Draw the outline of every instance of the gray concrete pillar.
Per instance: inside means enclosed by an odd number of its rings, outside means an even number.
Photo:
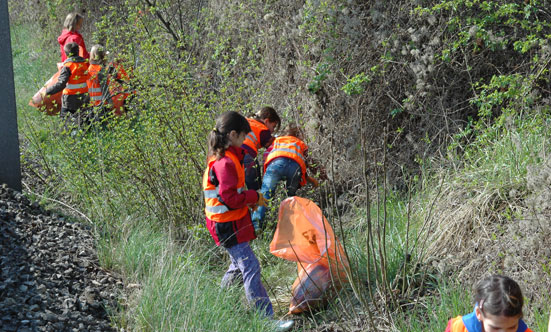
[[[5,183],[11,188],[16,190],[21,191],[21,180],[20,157],[18,134],[16,106],[15,91],[13,73],[13,69],[8,8],[7,0],[0,0],[0,184]]]

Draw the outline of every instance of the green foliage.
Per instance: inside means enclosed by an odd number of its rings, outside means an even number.
[[[530,1],[522,4],[510,1],[487,1],[449,0],[430,6],[416,8],[416,13],[421,16],[428,15],[445,15],[450,18],[447,22],[446,42],[447,46],[442,49],[440,58],[447,63],[457,56],[463,57],[469,50],[475,54],[482,52],[502,57],[516,56],[519,62],[515,68],[505,61],[496,61],[501,68],[499,74],[485,75],[471,83],[475,94],[469,103],[477,107],[480,124],[479,128],[485,128],[498,116],[497,123],[514,114],[526,112],[538,101],[539,95],[537,89],[542,73],[546,71],[548,41],[551,30],[551,22],[541,16],[541,8],[545,5],[545,1]]]
[[[465,146],[461,145],[461,135],[457,136],[455,141],[448,150],[450,159],[454,160],[460,158],[464,167],[463,171],[459,175],[462,180],[463,185],[497,190],[505,194],[514,188],[524,191],[526,186],[526,172],[528,166],[541,164],[543,160],[541,154],[550,138],[547,128],[549,124],[549,107],[541,108],[539,113],[528,113],[521,116],[519,115],[506,117],[492,126],[480,130],[475,140]],[[461,146],[460,155],[455,154]]]
[[[313,79],[311,83],[309,83],[308,88],[310,92],[314,93],[318,92],[321,88],[323,83],[327,78],[328,74],[330,73],[329,68],[329,64],[325,63],[321,63],[317,66],[316,70],[316,74]]]
[[[444,331],[447,325],[449,319],[459,316],[466,315],[472,311],[471,295],[461,284],[443,281],[435,285],[433,285],[436,291],[434,296],[430,297],[427,302],[422,305],[410,304],[408,309],[403,312],[398,314],[395,320],[395,330],[400,331]]]
[[[345,84],[342,88],[342,89],[346,94],[351,96],[354,95],[358,95],[363,93],[365,88],[364,87],[365,83],[370,81],[369,77],[364,73],[360,73],[358,74],[357,74],[351,78],[347,79],[347,84]]]
[[[343,0],[293,2],[233,1],[218,2],[125,0],[99,9],[93,41],[103,43],[130,73],[129,88],[136,90],[125,117],[112,119],[107,126],[67,134],[56,117],[48,117],[26,107],[26,101],[53,72],[58,55],[57,44],[46,50],[14,47],[19,113],[25,139],[24,165],[37,173],[46,196],[61,200],[88,216],[97,225],[103,265],[121,272],[140,287],[128,309],[129,327],[139,330],[269,330],[269,326],[241,305],[241,291],[222,293],[216,285],[223,267],[204,226],[201,179],[206,157],[206,136],[218,114],[229,109],[248,114],[263,105],[275,105],[286,120],[312,123],[307,129],[313,155],[340,164],[329,184],[351,193],[354,204],[365,199],[353,191],[365,185],[358,178],[359,161],[380,148],[384,130],[396,134],[387,143],[398,155],[389,163],[404,168],[416,157],[424,168],[431,161],[428,146],[446,142],[459,125],[464,127],[449,147],[449,162],[463,167],[454,179],[471,188],[489,188],[504,196],[510,189],[523,189],[527,165],[540,163],[549,128],[548,81],[550,24],[542,15],[545,2],[479,1],[458,0],[425,2],[427,6],[411,11],[409,5],[377,2],[359,5]],[[405,263],[410,253],[414,262],[422,258],[421,248],[414,247],[420,221],[415,216],[409,220],[406,200],[378,189],[379,201],[372,207],[369,224],[365,208],[354,205],[354,220],[337,231],[346,245],[354,268],[352,289],[345,289],[336,304],[354,306],[373,295],[371,285],[389,302],[418,299],[415,289],[426,274]],[[431,311],[417,305],[395,321],[399,330],[442,330],[449,317],[470,311],[470,303],[455,285],[429,285],[438,291],[429,300]],[[279,262],[267,252],[268,234],[254,245],[268,283],[287,297],[295,266]],[[50,28],[61,21],[65,10],[84,6],[82,1],[70,5],[64,0],[50,0],[45,5]],[[19,45],[32,43],[34,28],[14,32]],[[370,176],[384,166],[382,151],[364,171]],[[331,222],[338,226],[340,206],[330,206]],[[332,151],[332,141],[342,143],[346,153]],[[180,246],[182,238],[193,242],[193,248]],[[277,201],[273,201],[271,218],[277,213]],[[515,210],[506,210],[505,217],[514,218]],[[367,313],[372,302],[363,302]],[[330,193],[328,201],[340,195]]]

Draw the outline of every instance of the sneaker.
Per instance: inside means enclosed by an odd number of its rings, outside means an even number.
[[[294,324],[294,321],[292,320],[278,320],[276,321],[275,322],[275,327],[274,331],[279,332],[284,332],[289,331],[293,328]]]

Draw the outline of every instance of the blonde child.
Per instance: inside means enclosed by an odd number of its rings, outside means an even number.
[[[85,59],[89,59],[89,54],[87,50],[82,36],[79,31],[82,26],[84,20],[83,16],[75,12],[68,14],[65,19],[64,24],[64,28],[61,34],[57,39],[60,46],[61,56],[61,61],[64,62],[67,58],[64,46],[69,43],[76,43],[79,47],[79,52],[76,54]]]
[[[285,130],[283,135],[276,138],[264,164],[264,176],[260,193],[268,200],[272,197],[279,182],[286,181],[287,196],[294,196],[299,188],[305,185],[309,182],[316,186],[318,185],[317,181],[313,178],[307,175],[307,152],[308,148],[302,139],[302,135],[300,129],[294,125],[290,125]],[[258,230],[263,228],[263,222],[266,209],[264,206],[260,206],[253,214],[252,218],[254,227]]]
[[[98,106],[106,106],[112,102],[109,93],[109,88],[107,80],[107,74],[105,68],[106,59],[105,58],[106,53],[102,46],[98,44],[95,44],[90,51],[90,65],[88,68],[88,75],[90,76],[86,82],[88,86],[88,93],[90,96],[90,103],[94,108],[98,108]],[[102,114],[105,112],[98,112]]]

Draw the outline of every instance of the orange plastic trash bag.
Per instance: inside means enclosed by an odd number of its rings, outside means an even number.
[[[270,245],[270,252],[276,256],[291,261],[297,261],[298,276],[292,287],[292,297],[289,311],[294,314],[313,309],[324,303],[330,296],[333,290],[337,291],[348,279],[349,264],[341,244],[336,238],[330,225],[318,206],[310,200],[295,196],[285,199],[281,204],[279,210],[278,224],[272,241]]]
[[[292,287],[292,297],[290,303],[289,313],[296,314],[314,309],[325,305],[330,295],[332,283],[331,279],[331,275],[328,267],[322,264],[316,263],[304,265],[304,269],[299,267],[299,274]]]
[[[60,112],[61,106],[62,91],[55,94],[46,96],[42,96],[45,92],[47,88],[57,83],[58,78],[60,74],[60,70],[63,64],[61,63],[57,63],[58,70],[35,94],[29,102],[29,105],[38,109],[39,110],[44,112],[48,115],[55,115]]]

